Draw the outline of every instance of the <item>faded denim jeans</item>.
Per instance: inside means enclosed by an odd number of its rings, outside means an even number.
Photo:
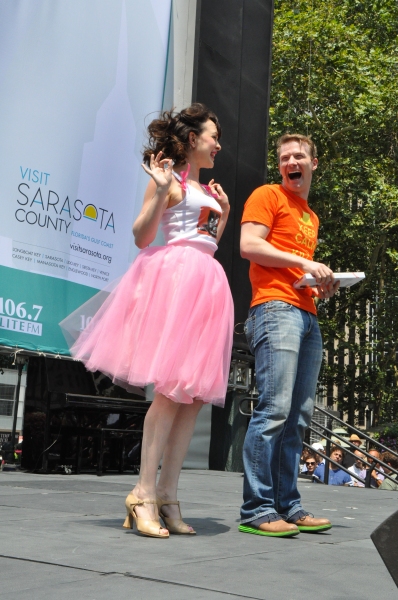
[[[282,301],[271,301],[252,307],[244,327],[250,349],[255,356],[257,389],[259,393],[259,400],[250,422],[243,449],[244,471],[244,501],[241,510],[241,522],[245,523],[276,512],[289,518],[302,509],[300,495],[297,488],[297,477],[304,435],[312,417],[317,381],[322,358],[322,340],[316,316]]]

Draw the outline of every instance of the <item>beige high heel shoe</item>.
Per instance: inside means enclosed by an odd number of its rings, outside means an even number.
[[[124,528],[130,529],[134,529],[134,522],[139,533],[150,537],[163,538],[169,538],[169,531],[166,534],[160,533],[161,525],[159,520],[150,520],[139,517],[136,512],[136,506],[143,506],[149,504],[157,505],[156,500],[140,500],[131,493],[127,496],[125,503],[127,512],[127,516],[123,525]]]
[[[156,501],[158,507],[159,515],[164,522],[166,527],[170,533],[177,534],[185,534],[196,535],[196,531],[195,531],[188,525],[182,521],[181,514],[180,505],[179,501],[171,501],[165,500],[158,496]],[[179,509],[180,517],[179,519],[175,519],[167,516],[162,512],[162,507],[166,505],[177,505]]]

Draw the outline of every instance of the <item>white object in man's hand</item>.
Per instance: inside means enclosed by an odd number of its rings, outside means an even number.
[[[345,272],[343,273],[333,273],[334,281],[340,281],[340,287],[349,287],[357,283],[365,278],[365,272]],[[297,289],[302,289],[308,287],[317,287],[318,285],[315,278],[310,273],[306,273],[292,285]]]

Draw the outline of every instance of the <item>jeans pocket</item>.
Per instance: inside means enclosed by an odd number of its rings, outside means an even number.
[[[245,322],[244,326],[244,330],[246,338],[250,350],[254,355],[254,347],[253,343],[255,324],[255,314],[249,316]]]

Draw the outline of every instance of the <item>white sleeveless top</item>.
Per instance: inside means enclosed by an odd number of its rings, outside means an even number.
[[[185,197],[181,202],[174,206],[165,210],[162,216],[161,222],[161,226],[166,245],[184,242],[203,244],[214,251],[217,249],[217,229],[221,215],[221,208],[219,204],[207,190],[203,187],[203,193],[186,183],[185,188]],[[181,183],[181,178],[178,174],[173,172],[177,180]]]

